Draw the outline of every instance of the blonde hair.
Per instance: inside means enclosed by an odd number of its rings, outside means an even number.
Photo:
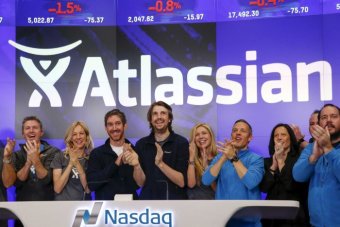
[[[78,126],[81,126],[84,130],[86,137],[85,149],[85,153],[86,157],[88,157],[94,146],[92,138],[90,134],[89,129],[85,123],[81,121],[76,121],[71,124],[71,125],[67,130],[65,134],[64,140],[66,145],[66,148],[64,154],[66,157],[69,153],[69,148],[71,147],[72,141],[72,137],[74,129]]]
[[[197,129],[200,127],[201,127],[205,128],[208,132],[211,138],[211,142],[207,149],[207,155],[210,154],[211,154],[212,157],[215,157],[217,154],[217,150],[216,146],[215,137],[214,133],[212,129],[208,124],[204,123],[198,123],[191,129],[190,138],[190,143],[193,142],[194,142]],[[195,165],[195,169],[196,177],[197,181],[196,181],[198,185],[200,184],[201,180],[200,180],[202,176],[205,169],[204,168],[203,157],[202,159],[201,153],[198,148],[195,142],[195,146],[196,154],[194,160]]]

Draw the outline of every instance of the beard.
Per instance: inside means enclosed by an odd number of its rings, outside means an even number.
[[[119,130],[114,130],[116,131],[110,131],[109,136],[112,141],[118,141],[122,140],[124,132],[123,132]]]
[[[334,133],[330,135],[330,140],[331,138],[332,143],[335,142],[339,142],[340,140],[340,131],[339,130]]]
[[[153,132],[160,133],[161,134],[167,132],[169,124],[169,123],[163,126],[164,127],[158,128],[156,126],[156,124],[153,124],[152,128],[153,130]]]

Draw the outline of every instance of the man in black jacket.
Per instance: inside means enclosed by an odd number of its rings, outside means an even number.
[[[140,158],[143,169],[145,173],[145,177],[143,183],[143,187],[141,192],[140,199],[150,200],[178,200],[187,199],[186,188],[187,176],[186,174],[188,166],[189,152],[189,145],[187,139],[175,133],[172,129],[172,123],[173,119],[172,108],[166,103],[162,101],[158,101],[153,103],[150,107],[147,116],[151,132],[148,136],[140,139],[136,144],[136,150]]]
[[[124,113],[117,109],[114,109],[106,113],[104,121],[106,130],[109,137],[104,144],[96,148],[91,152],[86,173],[88,184],[91,191],[95,191],[95,196],[96,200],[113,200],[116,194],[132,194],[136,200],[137,196],[136,191],[141,184],[140,181],[136,181],[135,179],[145,179],[144,173],[140,165],[138,156],[130,142],[125,137],[124,133],[127,127],[127,121]]]

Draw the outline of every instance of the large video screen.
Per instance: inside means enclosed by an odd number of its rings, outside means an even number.
[[[337,88],[340,84],[340,0],[163,0],[111,0],[91,1],[1,0],[0,5],[0,95],[0,139],[3,143],[8,136],[21,140],[21,123],[24,116],[35,115],[42,120],[45,131],[45,139],[63,149],[63,137],[68,126],[75,120],[86,121],[97,146],[107,137],[104,127],[104,114],[111,109],[118,108],[126,113],[128,122],[127,137],[134,141],[150,133],[146,112],[153,101],[163,100],[172,106],[174,114],[173,129],[178,133],[188,138],[190,130],[196,123],[205,122],[212,126],[218,140],[229,139],[233,122],[241,118],[246,119],[253,127],[254,138],[250,145],[259,155],[268,156],[268,145],[271,129],[278,123],[298,124],[308,140],[308,120],[311,113],[326,103],[340,104],[340,93]]]

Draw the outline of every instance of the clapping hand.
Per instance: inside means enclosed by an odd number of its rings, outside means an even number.
[[[312,153],[309,158],[309,160],[311,163],[315,163],[324,153],[323,149],[322,148],[318,143],[316,140],[313,145],[313,149]]]
[[[274,146],[275,151],[274,155],[276,160],[282,160],[284,157],[284,143],[280,142],[276,142],[278,143],[275,143],[275,148]]]
[[[39,161],[40,161],[39,153],[40,146],[40,142],[37,142],[34,140],[30,141],[27,141],[24,147],[24,148],[27,153],[27,161],[33,163],[31,164],[35,164]]]
[[[314,125],[311,129],[312,136],[313,136],[321,149],[322,149],[322,153],[327,153],[331,150],[333,149],[332,143],[331,142],[330,133],[327,126],[324,128],[318,125]]]
[[[139,163],[139,159],[138,155],[133,149],[130,144],[125,143],[123,146],[123,159],[124,163],[126,163],[132,166],[137,166]]]
[[[121,153],[117,158],[115,162],[116,165],[119,166],[123,163],[123,159],[122,161],[123,157],[123,153]]]
[[[208,158],[207,151],[206,147],[204,147],[199,151],[201,152],[201,156],[203,161],[203,166],[205,169],[208,165]]]
[[[163,161],[163,155],[164,153],[162,147],[156,142],[155,144],[157,151],[155,158],[155,162],[156,166],[159,166],[159,163],[160,165]]]
[[[196,146],[194,141],[192,141],[191,143],[190,141],[189,148],[189,160],[194,160],[196,156],[196,152],[197,152]]]
[[[69,150],[70,162],[71,162],[74,167],[75,165],[78,160],[78,156],[77,151],[73,148],[69,148]]]
[[[7,138],[7,142],[4,150],[4,158],[9,159],[10,159],[14,149],[16,143],[15,139],[11,140],[13,139]]]
[[[226,159],[230,160],[231,159],[236,155],[236,151],[233,144],[233,142],[231,139],[230,141],[226,140],[225,143],[219,141],[218,143],[217,141],[217,150],[223,153],[222,157],[223,156]]]

